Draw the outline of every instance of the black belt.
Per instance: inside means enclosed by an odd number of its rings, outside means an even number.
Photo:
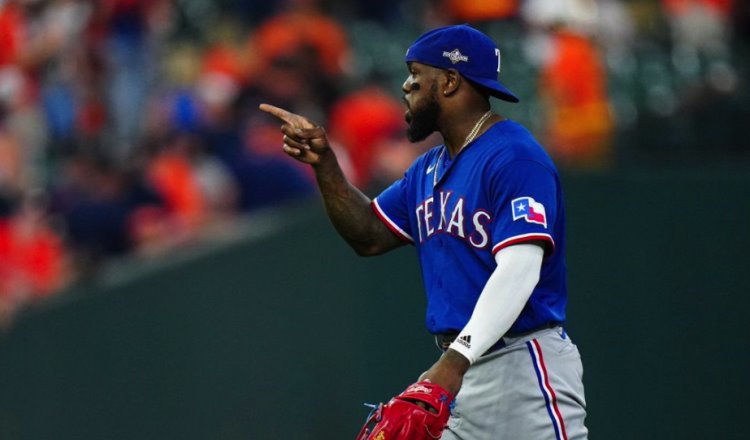
[[[503,348],[507,346],[506,337],[513,338],[523,337],[541,330],[557,327],[562,324],[556,322],[552,322],[522,333],[506,333],[505,336],[501,338],[486,351],[481,355],[483,356]],[[449,333],[441,333],[435,335],[435,340],[439,349],[445,352],[455,340],[459,333],[457,332],[451,332]]]

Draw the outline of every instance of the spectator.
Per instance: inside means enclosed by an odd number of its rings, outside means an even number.
[[[161,37],[161,32],[166,29],[171,18],[168,0],[149,1],[145,0],[106,0],[101,3],[100,17],[106,24],[106,47],[104,51],[108,69],[108,84],[110,116],[114,134],[113,145],[115,156],[121,159],[128,156],[136,144],[139,135],[150,81],[154,74],[155,41]]]
[[[662,0],[661,3],[668,18],[674,43],[678,50],[691,50],[703,53],[709,56],[724,56],[728,55],[729,29],[729,16],[732,11],[733,0]]]
[[[255,144],[264,138],[259,135],[267,131],[267,121],[248,129],[244,137],[239,126],[206,126],[202,132],[204,142],[231,174],[238,190],[238,207],[241,212],[251,212],[258,209],[308,197],[314,193],[310,183],[310,176],[299,167],[280,158],[276,152],[276,144]]]
[[[480,22],[484,21],[506,19],[514,17],[519,13],[519,0],[497,0],[493,1],[477,0],[442,0],[443,6],[448,12],[451,17],[457,22]]]
[[[322,118],[327,113],[327,109],[338,96],[338,88],[346,73],[344,69],[350,56],[346,32],[340,24],[320,10],[318,2],[314,0],[291,0],[288,5],[288,9],[270,18],[260,25],[252,34],[248,49],[255,62],[251,68],[251,83],[257,89],[262,91],[266,98],[283,103],[290,104],[292,109],[299,108]]]
[[[545,142],[551,155],[564,167],[584,168],[608,166],[611,160],[611,137],[613,130],[613,120],[609,106],[605,67],[598,50],[588,33],[594,30],[596,13],[592,3],[582,0],[566,0],[567,2],[540,0],[529,4],[525,10],[525,16],[529,22],[544,27],[550,36],[550,50],[541,68],[539,84],[539,93],[545,112]]]
[[[60,236],[50,225],[43,198],[38,196],[25,195],[19,201],[5,196],[0,203],[0,258],[0,328],[7,324],[18,309],[28,302],[54,294],[67,284],[69,277],[67,269],[67,254]]]
[[[207,204],[188,154],[187,139],[176,137],[158,151],[148,162],[147,179],[160,195],[165,202],[166,208],[174,219],[174,234],[188,237],[195,234],[207,220]]]
[[[14,143],[19,150],[18,159],[18,181],[30,186],[39,185],[39,170],[37,165],[43,152],[42,148],[46,143],[48,129],[41,114],[38,99],[37,68],[58,48],[54,38],[48,38],[46,33],[32,35],[29,31],[32,22],[22,2],[11,0],[0,4],[0,114],[2,135],[5,140]]]
[[[137,248],[139,235],[132,231],[134,215],[143,207],[160,213],[165,212],[164,203],[157,193],[144,182],[139,175],[127,173],[101,154],[79,152],[65,160],[62,179],[51,190],[53,212],[59,215],[64,222],[68,244],[72,252],[74,269],[85,277],[94,275],[100,266],[108,258],[123,255]]]
[[[368,188],[372,182],[376,158],[379,153],[378,146],[385,140],[392,137],[402,137],[405,131],[404,112],[404,106],[400,102],[377,87],[373,85],[345,96],[336,103],[331,110],[329,122],[330,134],[335,143],[340,145],[347,157],[350,165],[350,178],[357,187]]]

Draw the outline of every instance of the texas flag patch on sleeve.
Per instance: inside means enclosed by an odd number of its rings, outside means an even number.
[[[511,201],[512,206],[513,220],[515,221],[523,218],[526,222],[540,224],[547,228],[546,214],[544,206],[530,197],[520,197]]]

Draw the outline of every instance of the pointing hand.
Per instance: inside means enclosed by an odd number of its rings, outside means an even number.
[[[283,139],[284,143],[283,148],[284,152],[290,156],[302,162],[314,165],[319,163],[323,154],[330,150],[329,142],[324,128],[313,123],[308,119],[304,117],[275,106],[263,103],[259,106],[260,110],[268,113],[276,117],[282,121],[281,131],[284,135]]]

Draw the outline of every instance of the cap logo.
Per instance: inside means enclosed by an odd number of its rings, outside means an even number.
[[[462,61],[467,62],[469,61],[469,57],[462,54],[459,49],[455,49],[450,52],[444,51],[442,56],[449,59],[452,64],[456,64]]]

